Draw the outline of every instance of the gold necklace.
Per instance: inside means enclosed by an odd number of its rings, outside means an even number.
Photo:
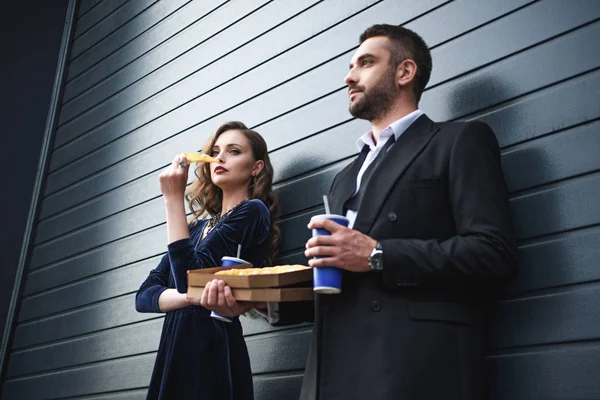
[[[246,199],[237,204],[225,213],[221,214],[220,212],[215,215],[211,217],[207,225],[207,229],[206,234],[210,233],[219,223],[223,220],[235,209],[242,204],[248,200]]]

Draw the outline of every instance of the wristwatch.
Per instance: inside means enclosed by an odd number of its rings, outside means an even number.
[[[383,252],[382,247],[380,242],[377,242],[376,246],[371,253],[368,259],[369,266],[370,266],[372,270],[377,271],[381,271],[383,268]]]

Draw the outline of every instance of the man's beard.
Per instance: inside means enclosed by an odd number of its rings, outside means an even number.
[[[358,118],[373,121],[378,119],[387,114],[391,109],[395,94],[395,72],[393,69],[387,73],[368,91],[362,91],[362,98],[350,103],[349,110],[350,114]]]

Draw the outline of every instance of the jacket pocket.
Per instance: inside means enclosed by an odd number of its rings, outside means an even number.
[[[454,302],[426,301],[410,301],[408,304],[408,311],[411,319],[419,321],[430,321],[451,322],[471,325],[475,322],[475,318],[469,307],[463,304]]]

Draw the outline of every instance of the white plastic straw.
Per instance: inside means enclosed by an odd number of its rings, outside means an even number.
[[[235,257],[240,258],[241,254],[241,244],[238,244],[237,252],[237,256]]]
[[[328,199],[327,195],[323,195],[323,200],[326,214],[330,214],[330,209],[328,201]]]

